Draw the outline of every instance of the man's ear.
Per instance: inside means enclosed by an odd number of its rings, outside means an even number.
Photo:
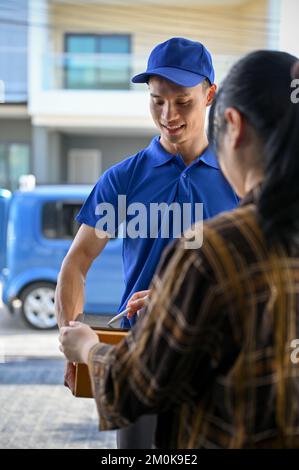
[[[236,109],[231,107],[225,109],[224,115],[227,122],[227,131],[228,135],[233,147],[234,148],[238,147],[244,133],[244,120],[242,114]]]
[[[216,92],[217,88],[216,84],[212,84],[209,88],[208,91],[206,103],[206,106],[210,106],[212,103],[214,99]]]

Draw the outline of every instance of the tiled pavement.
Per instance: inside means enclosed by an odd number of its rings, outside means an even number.
[[[99,432],[97,414],[95,404],[92,399],[82,399],[73,397],[70,391],[63,386],[63,378],[64,362],[63,357],[58,348],[58,330],[48,331],[41,331],[33,330],[25,324],[17,314],[11,316],[1,304],[0,299],[0,449],[82,449],[86,448],[103,449],[116,448],[116,439],[115,432]],[[104,323],[112,316],[103,317]]]
[[[103,449],[115,448],[115,432],[99,432],[96,408],[93,399],[82,399],[73,397],[68,389],[62,385],[64,364],[62,359],[25,359],[9,361],[0,365],[0,449],[57,449],[61,448],[72,449],[82,449],[86,448]]]

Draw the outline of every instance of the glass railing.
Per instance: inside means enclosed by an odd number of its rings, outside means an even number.
[[[43,65],[43,90],[140,90],[139,85],[131,83],[131,77],[145,70],[146,68],[147,57],[135,56],[128,54],[84,54],[65,53],[61,54],[48,55],[44,58]],[[232,55],[214,55],[214,65],[216,73],[216,82],[220,83],[233,63],[238,59],[238,56]]]
[[[131,86],[131,78],[134,73],[135,66],[133,58],[130,54],[109,54],[66,53],[62,54],[57,54],[45,57],[44,61],[43,88],[47,90],[53,89],[76,90],[130,90]]]
[[[0,103],[22,103],[26,102],[28,98],[27,81],[27,51],[26,47],[12,46],[8,44],[4,46],[0,46]],[[0,36],[1,34],[1,24],[0,26]]]

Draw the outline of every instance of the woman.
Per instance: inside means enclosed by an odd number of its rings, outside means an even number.
[[[184,238],[167,250],[152,284],[152,294],[147,313],[123,342],[116,347],[101,344],[89,328],[77,322],[61,331],[61,347],[69,361],[82,361],[88,363],[100,417],[100,429],[113,429],[127,425],[143,414],[158,413],[156,445],[161,448],[194,448],[299,447],[299,369],[291,359],[293,340],[299,337],[299,105],[291,100],[292,78],[299,78],[299,63],[296,58],[286,53],[270,51],[257,51],[246,56],[232,68],[220,89],[210,114],[210,138],[216,146],[222,171],[243,201],[238,209],[221,215],[204,224],[203,245],[197,249],[187,250]]]

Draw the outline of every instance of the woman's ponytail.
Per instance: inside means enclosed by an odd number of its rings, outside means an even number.
[[[254,129],[263,146],[263,151],[260,157],[260,163],[265,176],[257,206],[259,218],[266,237],[269,243],[281,242],[288,246],[299,246],[299,104],[297,99],[293,99],[297,92],[291,87],[299,76],[299,62],[297,58],[284,52],[274,51],[256,51],[239,60],[232,68],[222,84],[211,109],[209,125],[209,136],[212,145],[219,149],[227,124],[225,116],[225,108],[232,107],[239,111]]]
[[[291,84],[294,79],[299,78],[299,60],[292,65],[290,72],[290,88],[288,102],[286,105],[285,114],[281,116],[281,120],[277,123],[265,145],[265,177],[257,207],[263,229],[267,238],[270,243],[280,242],[287,246],[299,247],[299,104],[292,99],[292,93],[294,94]]]

